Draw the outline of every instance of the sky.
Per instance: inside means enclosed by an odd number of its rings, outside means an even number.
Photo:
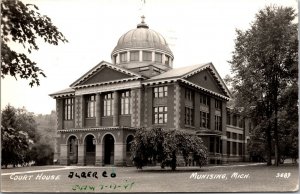
[[[21,0],[25,3],[33,3],[39,7],[39,12],[50,17],[53,23],[68,39],[69,43],[61,43],[57,46],[47,44],[40,39],[38,40],[39,50],[27,55],[43,70],[47,77],[40,77],[40,86],[31,88],[28,80],[23,80],[8,76],[1,80],[1,110],[8,104],[17,108],[24,107],[29,111],[38,114],[48,114],[55,109],[55,101],[48,94],[64,89],[101,61],[111,62],[111,53],[121,36],[128,31],[135,28],[141,20],[141,15],[145,15],[145,21],[151,29],[157,31],[165,37],[174,55],[173,68],[209,62],[213,63],[222,78],[230,72],[230,62],[234,46],[234,41],[236,37],[235,29],[247,30],[255,19],[255,14],[267,5],[291,6],[298,12],[298,0],[168,0],[144,0],[126,0]],[[20,46],[11,44],[19,52],[25,52]]]

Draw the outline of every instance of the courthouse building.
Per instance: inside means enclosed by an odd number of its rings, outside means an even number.
[[[247,160],[247,142],[249,138],[249,129],[251,125],[247,119],[241,118],[225,105],[231,97],[230,92],[212,63],[199,64],[191,66],[185,66],[178,68],[173,68],[174,57],[164,37],[156,31],[150,29],[142,16],[142,22],[133,29],[121,36],[111,54],[112,62],[103,61],[84,74],[66,89],[49,95],[56,100],[56,109],[58,122],[57,135],[57,146],[58,160],[61,165],[128,165],[133,164],[130,160],[130,143],[133,139],[135,131],[142,127],[148,128],[157,127],[169,129],[183,130],[201,137],[209,151],[209,163],[216,163]]]

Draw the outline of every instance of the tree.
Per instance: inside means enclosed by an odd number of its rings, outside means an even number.
[[[193,158],[194,161],[201,167],[207,163],[207,149],[204,145],[200,137],[182,131],[176,130],[166,130],[159,128],[154,128],[149,130],[145,129],[139,129],[136,133],[133,141],[131,147],[132,158],[137,168],[142,169],[142,167],[150,163],[160,162],[162,168],[168,166],[175,170],[177,165],[177,156],[182,155],[187,165],[189,158]]]
[[[12,42],[22,45],[29,55],[34,50],[38,50],[37,39],[39,37],[49,44],[58,45],[59,41],[67,42],[67,40],[62,33],[58,31],[57,27],[53,25],[51,19],[45,15],[41,15],[38,11],[38,6],[31,4],[24,5],[20,0],[2,0],[1,5],[1,11],[2,13],[1,22],[1,73],[2,79],[7,75],[14,76],[16,79],[18,75],[22,79],[30,79],[29,85],[31,86],[40,84],[39,75],[46,77],[42,69],[39,68],[36,63],[29,59],[25,53],[19,53],[13,50],[11,46]]]
[[[35,161],[35,164],[38,165],[46,165],[53,164],[53,149],[50,145],[46,143],[42,143],[38,142],[37,144],[33,145],[29,153],[30,157],[31,160]]]
[[[37,130],[37,125],[35,121],[33,113],[29,113],[25,108],[21,108],[17,109],[9,105],[8,104],[2,112],[1,125],[2,159],[1,164],[7,167],[10,164],[15,166],[19,164],[23,165],[33,160],[37,165],[50,164],[53,160],[53,149],[51,145],[42,138],[41,139],[41,134]]]
[[[20,131],[16,131],[15,129],[11,128],[6,128],[1,126],[1,140],[2,144],[1,155],[2,156],[1,165],[4,165],[7,169],[7,165],[11,164],[14,166],[28,162],[26,157],[28,148],[29,150],[30,140],[26,132]]]
[[[280,102],[285,100],[284,97],[285,89],[291,87],[295,84],[297,85],[298,46],[297,29],[297,24],[293,23],[296,16],[295,9],[288,7],[267,6],[256,14],[256,19],[249,29],[245,31],[237,30],[237,37],[235,41],[235,48],[231,61],[233,77],[230,81],[236,96],[236,104],[243,108],[247,114],[252,114],[261,127],[262,134],[265,135],[267,147],[267,164],[271,165],[272,148],[274,147],[275,163],[277,166],[280,158],[279,147],[279,137],[278,114],[284,108]]]

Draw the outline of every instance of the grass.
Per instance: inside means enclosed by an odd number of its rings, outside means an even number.
[[[29,173],[26,175],[33,175],[31,180],[11,180],[10,175],[2,175],[2,191],[25,192],[55,192],[59,191],[64,192],[84,191],[93,192],[139,192],[143,191],[148,192],[248,192],[269,192],[294,191],[298,190],[299,176],[298,165],[286,164],[278,167],[261,165],[249,166],[230,166],[216,167],[210,166],[201,168],[191,167],[179,167],[175,172],[168,169],[163,170],[158,167],[146,167],[142,170],[138,170],[133,167],[74,167],[74,169],[62,169],[56,171]],[[80,173],[83,172],[97,172],[98,179],[92,177],[88,178],[68,178],[70,171]],[[190,178],[193,172],[199,175],[209,175],[226,174],[227,179],[198,179]],[[60,176],[60,180],[35,180],[36,175],[41,174],[48,175]],[[236,172],[250,177],[243,179],[242,178],[236,179],[230,176]],[[291,173],[290,178],[276,178],[277,173]],[[109,176],[113,169],[117,176],[113,179]],[[25,168],[31,171],[41,169],[37,167]],[[12,173],[11,169],[2,171],[2,173]],[[108,177],[103,177],[102,174],[106,170]],[[45,166],[42,169],[53,169],[53,167]],[[20,168],[14,170],[20,173]]]

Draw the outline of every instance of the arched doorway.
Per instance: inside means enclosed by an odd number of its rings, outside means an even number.
[[[85,164],[88,165],[95,165],[95,149],[96,141],[94,136],[92,135],[87,135],[85,139]]]
[[[129,135],[126,140],[126,164],[130,166],[133,165],[131,158],[131,151],[130,153],[131,148],[131,144],[134,138],[134,137],[133,135]]]
[[[68,165],[77,164],[78,160],[78,141],[76,137],[76,136],[72,135],[74,136],[70,136],[68,140],[68,149],[67,153],[68,159]]]
[[[104,164],[114,164],[114,138],[111,134],[107,134],[106,136],[105,134],[104,141]]]

